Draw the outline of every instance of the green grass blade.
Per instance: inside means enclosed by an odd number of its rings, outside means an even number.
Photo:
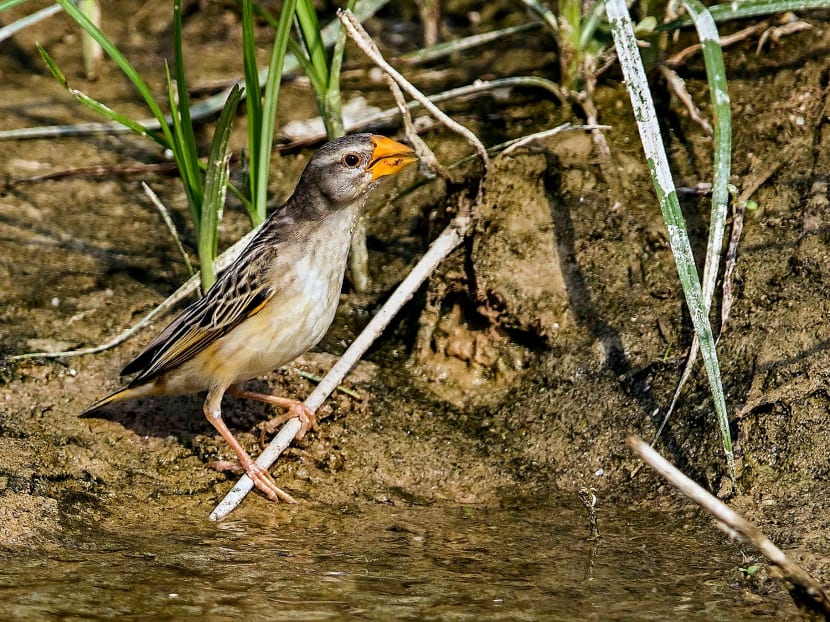
[[[716,23],[721,23],[731,20],[791,11],[801,11],[815,9],[825,9],[830,7],[828,0],[742,0],[738,2],[731,2],[719,4],[708,7],[709,12]],[[660,26],[656,30],[670,30],[694,24],[694,17],[690,14]]]
[[[328,81],[329,69],[325,48],[315,8],[312,0],[296,0],[296,13],[300,26],[300,31],[311,61],[316,70],[317,75],[321,78],[324,84]],[[321,90],[318,95],[322,94]]]
[[[255,159],[260,150],[260,145],[262,126],[262,99],[260,88],[256,54],[255,33],[253,15],[254,10],[251,0],[242,0],[243,63],[244,68],[245,90],[247,101],[247,107],[248,155],[249,159]],[[248,169],[248,190],[252,198],[256,196],[260,182],[258,177],[259,169],[252,162]],[[256,222],[258,218],[255,212],[249,212],[252,222]]]
[[[735,479],[735,468],[730,429],[714,340],[691,247],[663,145],[657,117],[631,21],[624,0],[607,0],[606,9],[621,66],[625,77],[648,165],[666,224],[669,240],[696,334],[700,344],[719,423],[730,476]]]
[[[684,4],[691,17],[695,20],[698,37],[702,46],[714,117],[714,162],[711,212],[709,237],[702,289],[707,312],[710,310],[716,283],[726,222],[729,196],[728,186],[731,168],[731,109],[722,51],[719,41],[719,35],[713,18],[699,0],[684,0]]]
[[[262,125],[259,152],[251,155],[255,158],[253,164],[258,167],[257,175],[260,180],[256,196],[252,197],[258,219],[255,225],[260,224],[265,218],[267,195],[267,182],[269,175],[271,152],[273,141],[279,90],[283,72],[283,67],[294,13],[296,6],[296,0],[286,0],[281,11],[270,60],[263,105],[263,121]]]
[[[155,132],[148,131],[145,127],[133,120],[111,109],[102,103],[90,97],[84,93],[70,86],[65,76],[52,57],[48,54],[44,48],[38,44],[37,48],[48,69],[59,83],[66,89],[69,94],[92,110],[115,122],[122,124],[138,134],[149,137],[165,148],[171,148],[164,138]]]
[[[72,19],[73,19],[94,39],[99,43],[104,50],[128,78],[142,97],[153,115],[161,125],[161,129],[168,146],[172,145],[173,139],[163,113],[149,88],[139,74],[115,45],[69,0],[55,0]]]
[[[173,141],[171,145],[171,149],[174,155],[188,202],[195,231],[199,231],[203,199],[201,174],[197,155],[188,153],[188,145],[185,137],[186,132],[182,126],[182,118],[169,68],[165,61],[165,66],[169,103],[171,115]]]
[[[29,0],[6,0],[0,3],[0,12],[10,9],[23,3]]]
[[[323,77],[317,75],[317,71],[308,56],[304,47],[289,36],[288,43],[288,53],[286,56],[284,71],[294,69],[298,66],[309,79],[312,84],[312,88],[315,93],[320,92],[325,88]],[[279,20],[269,12],[258,5],[254,5],[254,9],[255,13],[262,18],[276,31],[279,29]],[[334,20],[329,26],[339,26],[339,20]],[[260,81],[264,86],[264,80]]]
[[[325,109],[321,111],[327,131],[328,137],[331,139],[339,137],[345,134],[345,130],[342,112],[342,99],[340,85],[340,76],[347,38],[346,28],[342,24],[332,52],[331,66],[323,99]],[[357,0],[349,0],[346,9],[352,11]]]
[[[196,231],[202,218],[203,186],[196,142],[190,110],[190,103],[185,72],[185,65],[183,53],[182,20],[182,11],[181,0],[174,0],[173,14],[175,92],[168,67],[165,62],[169,103],[174,130],[173,135],[176,146],[175,151],[180,172],[188,197]]]
[[[205,177],[203,215],[198,233],[198,245],[202,286],[204,292],[212,285],[216,278],[214,264],[218,248],[218,227],[224,205],[228,183],[228,164],[230,155],[228,146],[232,125],[243,90],[235,85],[229,95],[216,126],[210,148]]]

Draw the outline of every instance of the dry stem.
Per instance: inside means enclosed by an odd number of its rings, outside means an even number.
[[[787,557],[785,553],[771,542],[758,527],[738,514],[686,476],[637,436],[629,436],[626,442],[631,449],[660,475],[690,499],[712,515],[716,519],[718,526],[732,537],[739,536],[754,545],[777,569],[786,583],[791,596],[800,610],[811,619],[818,613],[830,619],[830,601],[820,585],[810,574]]]

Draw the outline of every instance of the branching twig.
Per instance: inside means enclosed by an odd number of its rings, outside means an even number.
[[[482,160],[484,168],[484,174],[479,189],[477,204],[482,200],[487,174],[489,170],[489,157],[485,147],[474,133],[448,116],[408,81],[384,59],[360,23],[350,10],[340,10],[337,15],[352,39],[364,53],[414,99],[418,101],[427,111],[452,131],[461,135],[473,146]]]
[[[157,317],[170,309],[198,289],[201,283],[199,274],[195,274],[159,305],[153,309],[138,322],[105,343],[90,347],[58,352],[35,352],[9,356],[8,360],[15,360],[37,358],[58,358],[99,353],[119,345],[150,324]],[[254,235],[258,229],[254,229],[221,254],[214,263],[217,272],[221,271],[233,262]]]
[[[159,211],[172,238],[186,265],[189,276],[193,276],[195,273],[189,257],[184,248],[175,226],[169,213],[169,211],[157,195],[146,183],[142,181],[141,186],[143,190],[153,204]]]
[[[566,102],[567,98],[558,85],[552,81],[534,76],[515,76],[490,80],[476,80],[474,83],[428,96],[429,100],[435,104],[455,98],[469,97],[503,89],[518,87],[539,88],[551,93],[561,102]],[[400,110],[397,106],[369,115],[362,119],[351,122],[346,121],[346,131],[349,133],[362,131],[370,127],[391,123],[400,115]],[[322,131],[317,134],[307,136],[277,147],[282,150],[315,143],[325,140],[326,132]],[[405,105],[410,111],[421,105],[419,101],[409,101]]]
[[[658,69],[666,81],[671,91],[673,91],[680,101],[686,108],[692,120],[702,127],[708,136],[712,137],[714,133],[712,126],[702,115],[699,109],[693,100],[686,87],[685,82],[673,69],[663,64],[659,64]]]
[[[752,544],[775,566],[786,583],[787,588],[797,607],[804,612],[823,614],[826,619],[830,617],[830,600],[818,582],[806,571],[791,560],[761,532],[759,528],[738,514],[686,476],[637,436],[630,436],[627,440],[627,444],[634,452],[660,475],[686,496],[712,515],[716,520],[719,527],[732,537],[739,536]]]
[[[731,45],[745,40],[756,33],[761,32],[767,29],[769,25],[765,20],[730,35],[720,37],[719,42],[720,46],[725,48]],[[680,51],[665,61],[666,65],[670,67],[676,67],[685,63],[689,57],[702,50],[702,44],[698,43],[690,46]]]
[[[431,173],[436,173],[448,182],[452,182],[452,177],[445,167],[442,166],[432,151],[420,137],[417,132],[412,118],[410,109],[407,104],[402,91],[396,82],[386,73],[386,81],[395,100],[405,128],[406,137],[419,157],[420,164],[424,164]]]

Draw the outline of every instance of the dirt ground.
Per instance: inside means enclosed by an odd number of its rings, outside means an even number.
[[[590,136],[575,132],[534,144],[497,160],[476,234],[452,256],[404,310],[348,381],[364,398],[336,394],[322,409],[323,424],[274,468],[275,479],[296,497],[308,503],[443,501],[492,505],[507,497],[596,488],[601,500],[672,507],[685,504],[643,468],[624,446],[626,435],[654,436],[681,372],[692,337],[681,289],[620,76],[611,71],[595,94],[619,182],[610,188]],[[830,29],[820,16],[806,16],[813,29],[787,37],[756,54],[754,38],[726,51],[734,127],[733,182],[740,191],[755,183],[758,209],[747,212],[734,278],[735,304],[718,348],[739,464],[730,503],[821,577],[830,578],[828,370],[830,366],[828,185],[830,153],[826,108]],[[101,136],[4,142],[0,155],[0,305],[0,355],[94,345],[125,329],[176,289],[188,274],[159,216],[137,187],[145,179],[171,208],[190,251],[194,244],[178,179],[153,173],[84,175],[27,183],[20,178],[94,165],[111,167],[164,161],[155,144],[130,136]],[[119,384],[117,372],[165,324],[163,319],[118,348],[91,357],[3,362],[0,397],[0,540],[6,546],[46,544],[62,532],[95,522],[139,521],[165,510],[205,516],[234,480],[204,466],[231,453],[202,417],[200,396],[135,401],[109,410],[100,418],[77,418],[84,406]],[[461,188],[434,182],[403,192],[421,178],[414,169],[378,194],[398,195],[389,205],[379,195],[367,219],[373,284],[367,295],[345,289],[338,319],[327,339],[298,366],[319,373],[340,353],[437,233]],[[132,115],[147,116],[115,67],[105,63],[97,82],[83,79],[76,32],[60,17],[2,43],[0,129],[97,119],[67,96],[48,74],[32,44],[44,44],[74,85]],[[713,491],[728,490],[724,456],[704,373],[695,373],[657,446],[674,463]],[[445,108],[491,144],[580,118],[543,92],[529,89],[448,104]],[[511,55],[488,49],[408,73],[431,93],[484,77],[520,74],[553,75],[557,67],[548,36],[539,30],[509,40]],[[185,30],[194,83],[240,77],[238,23],[230,8],[212,3],[189,14]],[[653,73],[654,90],[678,185],[691,187],[711,180],[711,141]],[[128,1],[130,19],[108,21],[110,34],[161,93],[162,59],[171,52],[168,16]],[[253,452],[268,408],[227,398],[224,413],[229,425]],[[310,152],[298,150],[274,157],[273,203],[284,200]],[[352,51],[344,83],[382,107],[391,103],[380,82],[371,82],[362,56]],[[709,197],[684,193],[682,203],[698,258],[704,256]],[[314,101],[302,79],[287,83],[281,121],[313,115]],[[288,369],[253,383],[277,393],[303,398],[313,385]],[[701,58],[693,57],[678,70],[705,114],[710,110]],[[470,151],[458,139],[436,129],[424,135],[443,161],[451,162]],[[231,199],[221,228],[225,247],[247,230],[247,218]],[[415,45],[408,27],[387,30],[383,42],[391,56]],[[240,511],[249,516],[269,510],[264,498],[251,496]],[[237,153],[246,140],[241,117],[231,144]],[[499,26],[527,19],[516,11],[499,17]],[[458,35],[475,28],[459,17]]]

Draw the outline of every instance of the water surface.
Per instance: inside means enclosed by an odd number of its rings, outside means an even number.
[[[576,500],[540,502],[523,500],[498,508],[467,506],[394,506],[304,507],[279,510],[270,525],[232,518],[218,524],[167,517],[161,525],[135,525],[109,531],[91,530],[84,537],[69,537],[55,550],[7,555],[0,576],[0,599],[9,618],[24,620],[52,619],[71,620],[91,619],[318,620],[669,620],[746,620],[758,613],[738,604],[739,589],[734,584],[740,559],[739,549],[702,517],[688,523],[664,514],[636,512],[620,508],[600,509],[601,541],[590,541],[585,513]]]

